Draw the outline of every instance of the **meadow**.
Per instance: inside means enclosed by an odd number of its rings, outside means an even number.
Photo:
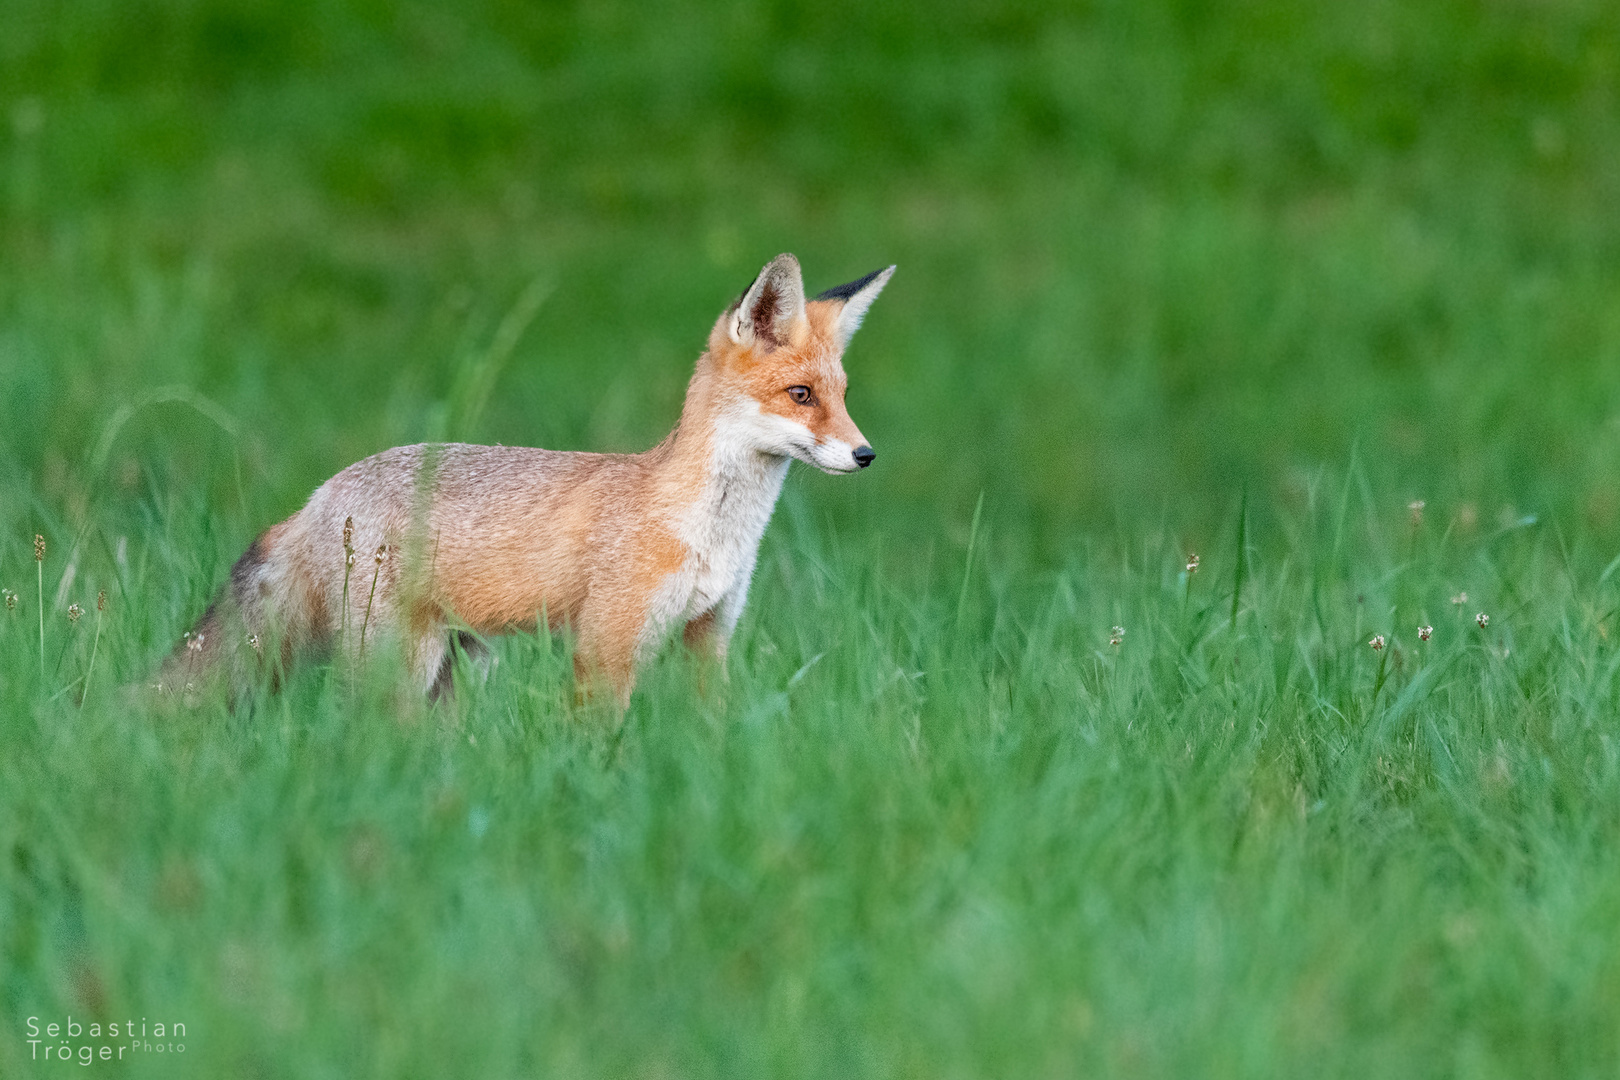
[[[136,1077],[1613,1076],[1620,1052],[1620,353],[1620,20],[1604,3],[1495,0],[917,5],[393,3],[323,0],[0,0],[0,681],[0,1078],[79,1071],[30,1042],[28,1023],[183,1023],[185,1051],[141,1049],[83,1070]],[[596,450],[641,450],[666,434],[710,323],[777,251],[795,251],[814,291],[897,262],[900,268],[847,354],[851,412],[880,455],[858,478],[792,471],[721,688],[672,649],[645,676],[625,716],[574,703],[567,640],[503,638],[495,671],[437,707],[401,697],[387,656],[358,674],[319,664],[240,710],[163,708],[130,694],[200,612],[243,547],[343,465],[399,442],[452,439]]]

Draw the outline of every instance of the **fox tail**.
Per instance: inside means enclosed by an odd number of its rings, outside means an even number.
[[[273,571],[267,548],[268,533],[258,537],[232,567],[229,578],[204,613],[162,664],[153,687],[159,694],[195,700],[204,694],[223,691],[234,702],[269,671],[273,678],[286,665],[269,662],[291,647],[291,640],[270,631],[276,621],[265,600],[271,595],[270,581]]]

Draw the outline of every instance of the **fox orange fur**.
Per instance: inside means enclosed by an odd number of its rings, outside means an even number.
[[[724,660],[727,644],[743,609],[761,540],[792,458],[832,473],[852,473],[872,463],[874,453],[846,410],[843,350],[893,271],[893,266],[806,300],[796,257],[785,253],[766,265],[743,296],[717,319],[687,390],[679,423],[659,445],[640,454],[604,454],[458,444],[405,446],[361,460],[322,485],[299,512],[259,536],[235,565],[222,593],[166,664],[159,684],[172,690],[222,679],[237,693],[269,663],[279,671],[301,656],[344,650],[357,656],[365,641],[395,640],[421,690],[435,696],[450,689],[452,638],[477,651],[480,637],[547,624],[575,633],[576,675],[584,685],[606,682],[621,707],[629,702],[637,666],[679,627],[689,645]],[[346,570],[345,522],[352,522],[353,569]]]

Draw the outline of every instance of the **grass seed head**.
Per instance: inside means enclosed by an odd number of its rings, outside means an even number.
[[[1186,564],[1186,571],[1190,574],[1194,574],[1198,571],[1200,564],[1200,556],[1196,553],[1189,553]]]
[[[1465,605],[1468,601],[1468,595],[1466,591],[1461,591],[1450,599],[1450,603],[1459,607]]]
[[[374,559],[375,564],[380,567],[387,557],[387,549],[386,544],[379,546],[375,554]]]
[[[343,530],[343,545],[346,553],[352,554],[353,548],[353,520],[351,515],[345,519]],[[352,565],[352,557],[349,564]]]
[[[76,624],[83,615],[83,608],[77,603],[72,603],[67,610],[67,614],[70,624]]]
[[[250,648],[257,652],[261,651],[262,644],[259,636],[255,633],[250,633],[247,637],[246,641]]]
[[[1489,617],[1485,612],[1480,612],[1476,614],[1475,620],[1480,629],[1486,629],[1489,624]]]
[[[104,612],[106,605],[106,595],[105,590],[99,590],[97,596],[97,602],[96,606],[98,613]]]
[[[1111,628],[1110,635],[1110,645],[1116,647],[1121,644],[1125,635],[1125,631],[1123,627],[1115,625]]]
[[[0,590],[0,595],[3,595],[5,606],[8,611],[15,611],[17,602],[17,594],[8,589]]]
[[[36,562],[43,562],[46,552],[46,544],[45,539],[42,534],[36,534],[34,540],[34,553]]]
[[[1408,509],[1411,516],[1412,523],[1414,527],[1421,525],[1423,512],[1426,505],[1424,500],[1419,499],[1411,501],[1408,505]]]
[[[1386,646],[1386,640],[1383,634],[1375,634],[1368,642],[1369,646],[1375,651],[1381,651]]]
[[[1431,639],[1433,631],[1432,625],[1421,625],[1418,629],[1418,635],[1420,640],[1425,642]]]
[[[354,567],[356,559],[355,553],[351,550],[346,551],[346,566],[350,568]]]

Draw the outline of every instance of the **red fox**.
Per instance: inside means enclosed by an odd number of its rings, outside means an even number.
[[[450,691],[454,644],[476,652],[483,636],[547,625],[574,633],[576,680],[583,690],[604,682],[622,708],[628,704],[638,666],[679,626],[688,645],[724,663],[727,644],[744,607],[760,544],[792,458],[837,475],[865,469],[876,455],[846,410],[843,351],[895,269],[892,265],[806,301],[798,259],[785,253],[766,265],[742,297],[717,319],[689,384],[679,422],[662,443],[640,454],[606,454],[458,444],[422,444],[391,449],[349,466],[317,489],[302,510],[260,535],[231,569],[228,584],[164,666],[158,686],[175,691],[221,680],[236,695],[269,667],[272,680],[298,657],[341,652],[357,659],[368,641],[396,641],[415,682],[432,698]]]

